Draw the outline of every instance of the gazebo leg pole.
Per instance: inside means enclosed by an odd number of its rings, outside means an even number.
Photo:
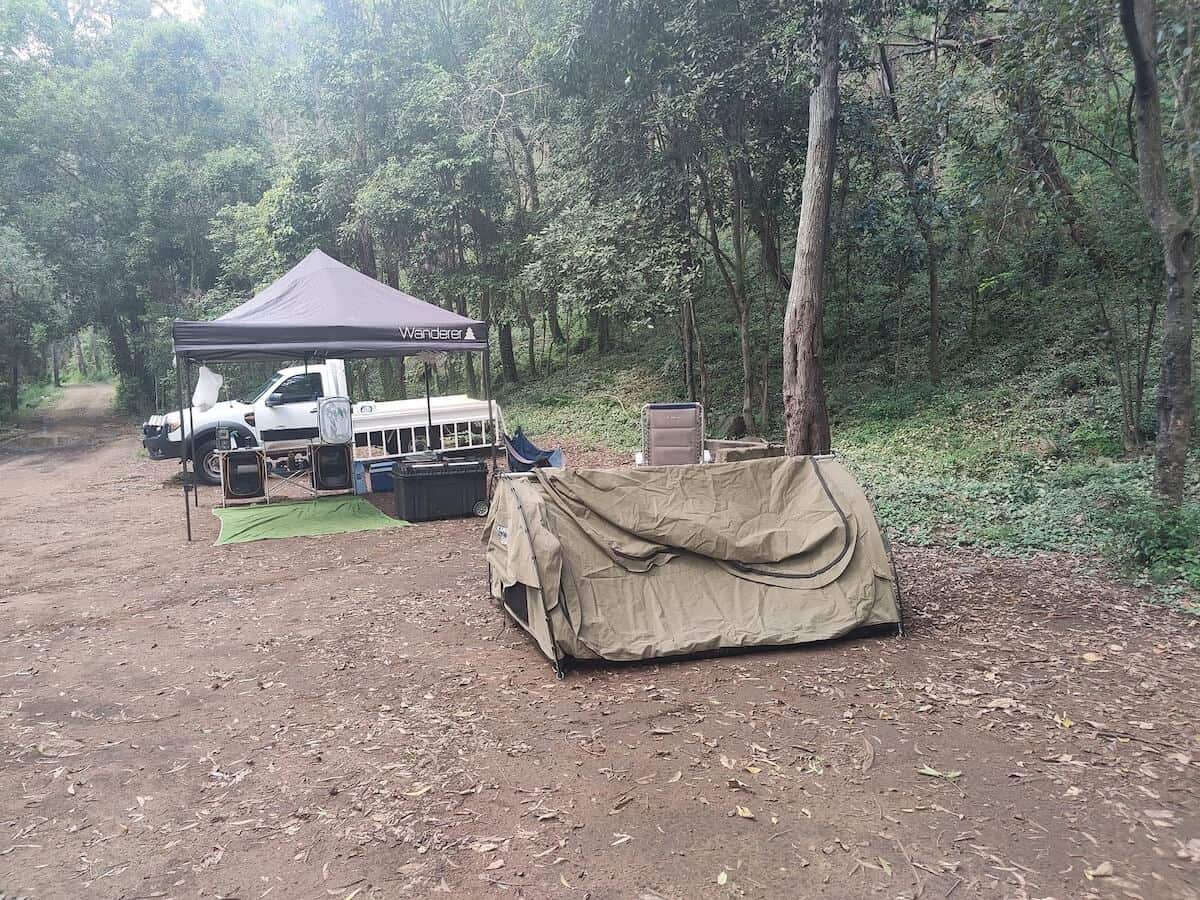
[[[424,384],[427,407],[427,431],[426,435],[427,451],[432,451],[432,426],[430,364],[426,361],[424,364]],[[440,445],[441,441],[439,439],[439,450],[442,449]]]
[[[490,359],[490,352],[489,347],[485,345],[482,354],[483,378],[485,397],[488,403],[489,417],[492,427],[492,432],[490,440],[491,470],[491,480],[494,481],[497,476],[496,443],[499,436],[495,413],[491,380]]]
[[[194,504],[198,509],[198,488],[199,480],[196,476],[194,457],[195,457],[195,435],[193,406],[189,403],[188,410],[188,429],[191,445],[191,453],[193,461],[193,480],[192,491]],[[189,359],[186,365],[187,398],[192,399],[191,363]]]
[[[181,477],[183,488],[183,495],[185,510],[187,541],[192,542],[192,534],[190,516],[190,507],[188,499],[187,464],[186,444],[181,433]],[[176,361],[176,377],[179,408],[181,418],[180,425],[182,430],[183,400],[183,358],[177,354]]]

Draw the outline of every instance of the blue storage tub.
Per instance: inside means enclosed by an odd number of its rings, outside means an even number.
[[[353,465],[353,474],[354,494],[361,495],[368,493],[368,489],[366,471],[366,467],[364,463],[360,461],[355,461]]]
[[[371,491],[377,493],[392,492],[394,488],[394,479],[393,474],[394,460],[388,460],[371,463],[369,467],[371,486]]]

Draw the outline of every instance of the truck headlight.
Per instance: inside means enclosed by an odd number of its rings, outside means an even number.
[[[167,423],[167,430],[168,434],[173,434],[181,429],[182,425],[182,422],[175,423]]]

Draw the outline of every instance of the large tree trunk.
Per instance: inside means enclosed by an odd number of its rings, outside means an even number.
[[[1120,0],[1120,20],[1133,63],[1135,80],[1136,126],[1140,192],[1149,219],[1160,240],[1164,253],[1166,289],[1162,352],[1157,403],[1158,429],[1155,456],[1155,490],[1166,503],[1177,506],[1182,502],[1188,449],[1194,413],[1192,350],[1194,323],[1193,273],[1196,262],[1196,242],[1193,228],[1200,197],[1194,195],[1190,215],[1181,215],[1172,201],[1163,145],[1161,107],[1157,77],[1157,33],[1155,0]],[[1198,139],[1194,133],[1183,135],[1188,142]]]
[[[19,380],[20,372],[18,364],[12,363],[10,370],[10,375],[8,389],[8,403],[10,411],[15,415],[18,411],[19,407]]]
[[[1186,464],[1194,414],[1194,400],[1192,354],[1194,322],[1194,294],[1193,275],[1196,263],[1196,238],[1193,229],[1189,226],[1180,229],[1165,241],[1165,269],[1167,292],[1163,330],[1162,354],[1157,402],[1158,431],[1155,452],[1155,490],[1172,505],[1182,502],[1186,473]]]
[[[55,387],[61,387],[61,378],[59,360],[59,349],[56,341],[51,341],[49,345],[51,368],[52,382]]]
[[[827,229],[835,161],[839,103],[838,79],[839,71],[838,50],[842,15],[840,3],[825,2],[814,35],[814,54],[818,67],[809,103],[808,143],[796,251],[784,325],[784,356],[783,391],[788,455],[824,454],[830,450],[830,434],[822,364],[822,327]]]

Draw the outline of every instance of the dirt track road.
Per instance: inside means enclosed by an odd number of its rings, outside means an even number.
[[[1000,561],[972,553],[900,548],[898,561],[910,608],[912,635],[710,660],[580,671],[557,684],[549,666],[486,598],[477,522],[446,522],[370,534],[214,547],[213,491],[202,492],[195,545],[183,542],[182,503],[172,466],[145,459],[128,424],[115,429],[101,389],[74,387],[42,423],[49,450],[0,449],[0,896],[322,898],[432,896],[597,898],[810,897],[965,898],[1200,897],[1200,631],[1197,621],[1148,605],[1136,593],[1075,571],[1071,560]]]
[[[58,425],[81,420],[91,425],[107,420],[112,420],[111,409],[114,396],[114,387],[108,384],[80,384],[66,387],[60,400],[42,413],[39,417],[41,421]]]

